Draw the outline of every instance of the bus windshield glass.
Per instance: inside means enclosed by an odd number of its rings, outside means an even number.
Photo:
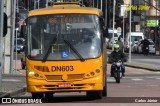
[[[28,53],[27,51],[28,56],[30,59],[39,60],[43,60],[45,56],[45,61],[48,60],[72,60],[87,59],[96,58],[100,56],[101,50],[101,35],[100,37],[101,32],[100,31],[99,20],[98,16],[89,14],[56,14],[52,15],[46,15],[29,17],[27,21],[28,44],[30,44],[31,45],[27,45]],[[68,43],[64,42],[67,41]]]

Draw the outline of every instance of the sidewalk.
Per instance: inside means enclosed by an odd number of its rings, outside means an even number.
[[[21,69],[20,60],[18,60],[17,63],[17,70],[13,70],[14,71],[10,74],[2,74],[2,81],[0,91],[0,98],[4,97],[8,97],[17,96],[21,93],[25,92],[26,90],[26,84],[25,73],[26,71]],[[14,68],[15,69],[15,65]]]
[[[125,62],[125,64],[124,62],[125,66],[136,68],[145,69],[151,71],[160,71],[160,65],[146,64],[148,63],[143,64],[145,63],[135,62]]]
[[[2,74],[2,82],[1,86],[2,84],[0,91],[0,98],[5,97],[18,96],[18,94],[26,91],[26,84],[25,75],[22,75],[22,73],[16,70],[13,74]]]
[[[17,96],[21,93],[25,92],[26,90],[26,85],[25,74],[25,70],[18,69],[20,70],[15,70],[13,74],[3,74],[2,77],[2,89],[0,91],[0,95],[1,99],[3,97],[8,97]],[[128,63],[130,62],[125,62],[124,64],[129,67],[131,67],[145,69],[152,71],[160,71],[160,64],[159,66],[155,65],[155,66],[153,65],[134,62]]]

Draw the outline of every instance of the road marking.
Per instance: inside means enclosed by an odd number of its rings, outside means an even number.
[[[138,79],[132,79],[130,80],[139,81],[144,79],[140,79],[136,78]]]
[[[160,85],[158,85],[147,85],[145,86],[156,87]]]
[[[111,82],[115,82],[115,79],[111,78],[108,78],[107,81],[108,83],[108,81]]]
[[[20,80],[12,79],[2,79],[2,81],[11,81],[16,82],[20,82]]]

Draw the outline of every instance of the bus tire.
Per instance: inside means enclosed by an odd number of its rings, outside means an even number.
[[[106,97],[107,95],[107,88],[106,83],[104,87],[103,86],[102,96]]]
[[[53,98],[53,93],[52,92],[48,92],[46,93],[45,94],[45,99],[49,99]]]
[[[102,97],[102,91],[87,91],[87,97],[92,98],[101,99]]]
[[[25,65],[26,64],[22,63],[21,64],[22,69],[25,69]]]
[[[43,93],[32,93],[32,98],[35,99],[43,99]]]

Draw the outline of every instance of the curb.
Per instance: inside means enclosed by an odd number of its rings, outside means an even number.
[[[123,64],[126,66],[136,68],[149,70],[150,71],[160,71],[160,68],[156,68],[150,67],[148,64],[148,67],[144,67],[143,65],[140,66],[132,64],[126,63]]]
[[[24,88],[21,88],[17,90],[9,92],[3,93],[5,94],[0,95],[0,98],[7,97],[17,96],[22,93],[25,92],[26,92],[26,87],[22,87]]]

